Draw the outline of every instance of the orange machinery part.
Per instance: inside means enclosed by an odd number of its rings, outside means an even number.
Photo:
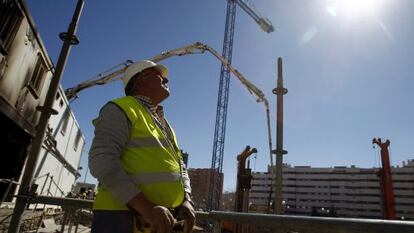
[[[389,156],[389,152],[388,147],[391,141],[387,140],[383,143],[380,138],[374,138],[372,143],[379,146],[381,150],[381,154],[382,168],[380,172],[382,189],[383,193],[385,213],[385,218],[390,220],[394,220],[396,216],[395,209],[393,186]]]

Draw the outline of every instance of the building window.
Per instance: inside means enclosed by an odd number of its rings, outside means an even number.
[[[80,141],[81,137],[81,131],[79,130],[78,129],[74,143],[74,151],[77,151]]]
[[[18,7],[15,0],[0,0],[0,23],[1,21],[0,28],[0,49],[1,53],[6,54],[17,32],[18,27],[22,19],[22,16]]]
[[[39,98],[42,88],[44,82],[45,76],[47,70],[46,65],[43,58],[39,52],[38,54],[37,61],[35,67],[32,77],[29,83],[29,89],[31,92],[35,97],[35,98]]]

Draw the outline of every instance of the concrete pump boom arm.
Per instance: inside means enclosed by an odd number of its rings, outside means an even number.
[[[268,140],[269,150],[270,166],[273,167],[272,148],[272,142],[270,120],[270,112],[269,101],[265,97],[264,93],[247,79],[224,58],[215,50],[209,46],[204,44],[200,42],[194,42],[196,43],[172,50],[166,51],[161,54],[150,59],[155,62],[158,62],[167,58],[174,56],[179,56],[192,54],[203,53],[207,50],[209,52],[223,63],[227,67],[230,72],[232,72],[247,89],[249,92],[257,97],[257,102],[263,102],[265,107],[266,113]]]
[[[134,63],[132,62],[134,61],[128,60],[127,61],[120,64],[103,73],[98,74],[98,75],[91,79],[81,83],[73,87],[65,89],[65,94],[67,98],[70,102],[77,98],[77,93],[87,88],[92,87],[98,85],[104,85],[110,82],[115,81],[121,79],[123,74],[128,66]],[[118,67],[122,66],[122,68],[118,68]],[[113,71],[111,71],[115,69],[117,70]]]
[[[204,53],[206,51],[210,52],[213,55],[223,63],[240,81],[244,85],[245,85],[249,92],[257,97],[257,102],[262,102],[267,101],[262,91],[249,81],[236,69],[230,65],[228,61],[221,56],[218,52],[209,46],[199,42],[197,42],[192,44],[175,49],[166,51],[147,60],[151,60],[157,62],[167,59],[174,56],[179,56]],[[66,89],[65,93],[69,101],[76,97],[77,93],[87,88],[92,87],[96,85],[103,85],[109,82],[121,79],[124,72],[129,65],[134,63],[130,60],[125,61],[127,62],[122,63],[103,73],[99,74],[95,77],[89,80],[79,84],[71,88]],[[115,69],[120,66],[122,66],[121,68]]]
[[[272,151],[271,153],[272,147],[269,103],[263,92],[248,80],[224,58],[215,50],[209,46],[199,42],[195,42],[195,43],[171,50],[166,51],[147,60],[158,62],[174,56],[179,56],[204,53],[205,51],[209,52],[223,63],[227,67],[229,71],[235,75],[251,94],[257,96],[257,102],[263,102],[265,106],[266,111],[268,134],[269,141],[270,165],[273,166]],[[118,65],[103,73],[99,74],[95,77],[89,80],[79,84],[71,88],[66,89],[65,93],[69,101],[73,101],[77,97],[77,93],[87,88],[97,85],[103,85],[122,78],[123,74],[129,65],[134,63],[130,60],[127,61]]]
[[[247,88],[250,93],[255,95],[258,99],[257,98],[257,102],[262,102],[266,101],[266,99],[262,91],[253,84],[248,80],[236,69],[224,58],[215,50],[209,46],[201,43],[197,42],[193,44],[193,45],[202,52],[207,51],[209,52],[223,63],[230,71],[232,73],[236,76],[243,85]]]

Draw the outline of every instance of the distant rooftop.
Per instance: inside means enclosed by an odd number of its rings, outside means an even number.
[[[299,169],[310,168],[329,169],[327,168],[336,169],[376,169],[379,167],[365,168],[361,168],[354,165],[346,166],[342,166],[324,167],[313,167],[305,165],[292,166],[292,165],[287,163],[283,163],[283,168],[297,168]],[[408,159],[407,161],[403,161],[401,167],[400,165],[392,166],[392,168],[405,168],[414,167],[414,159]],[[263,173],[265,173],[265,174],[270,172],[271,168],[272,167],[268,166],[268,171]],[[257,173],[261,173],[263,172],[259,172]]]

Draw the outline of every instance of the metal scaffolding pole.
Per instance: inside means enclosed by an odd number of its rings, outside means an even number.
[[[283,214],[282,199],[283,201],[282,194],[282,179],[283,159],[283,155],[289,153],[283,149],[283,95],[287,94],[288,90],[283,87],[282,59],[279,56],[278,61],[278,70],[277,87],[272,90],[273,94],[277,95],[277,102],[276,106],[277,112],[277,117],[276,140],[276,150],[272,151],[276,156],[275,179],[275,187],[274,208],[274,214]]]
[[[45,134],[50,116],[56,113],[56,110],[53,110],[53,104],[67,60],[72,45],[80,43],[78,39],[75,35],[77,26],[84,3],[84,0],[78,0],[73,17],[68,29],[66,33],[60,33],[60,37],[64,42],[61,49],[55,72],[50,84],[45,101],[44,106],[36,108],[41,112],[39,122],[36,128],[36,134],[31,144],[20,187],[9,228],[8,233],[15,233],[19,232],[22,216],[28,202],[33,197],[32,186],[34,173],[40,150],[44,140]]]

